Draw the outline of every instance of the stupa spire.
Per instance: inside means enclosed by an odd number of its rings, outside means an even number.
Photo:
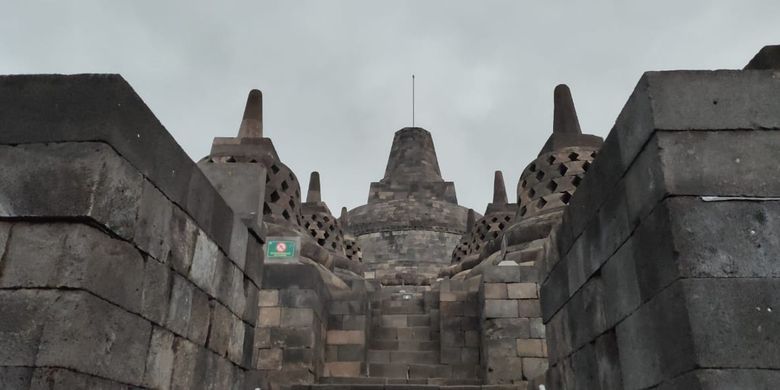
[[[313,171],[310,176],[309,185],[307,195],[306,202],[310,203],[315,202],[321,202],[321,196],[320,177],[318,171]]]
[[[568,86],[564,84],[560,84],[554,88],[554,116],[553,133],[578,134],[582,134],[571,92]]]
[[[503,176],[502,171],[496,170],[494,175],[493,198],[493,204],[504,204],[508,203],[508,201],[505,184]]]
[[[262,91],[254,89],[249,92],[241,124],[239,129],[238,138],[263,138],[262,105]]]

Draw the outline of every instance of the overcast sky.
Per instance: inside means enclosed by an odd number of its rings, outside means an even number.
[[[641,74],[647,70],[741,68],[765,44],[780,43],[780,1],[453,1],[248,1],[63,1],[3,1],[0,16],[0,73],[121,73],[195,161],[208,153],[213,136],[232,136],[237,132],[247,92],[254,87],[264,91],[265,134],[272,138],[282,160],[296,172],[305,190],[310,170],[321,172],[323,198],[336,214],[341,206],[355,207],[366,202],[370,182],[382,178],[394,131],[411,124],[411,73],[417,74],[416,124],[432,132],[443,177],[455,182],[460,203],[482,212],[492,196],[492,172],[503,169],[510,197],[514,197],[518,176],[538,152],[552,129],[552,90],[558,82],[570,85],[584,131],[605,137]]]

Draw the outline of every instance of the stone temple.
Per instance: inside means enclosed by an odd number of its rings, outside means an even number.
[[[263,129],[262,92],[251,90],[238,131],[227,125],[214,140],[209,155],[197,162],[191,160],[121,75],[0,75],[0,339],[0,389],[219,389],[364,390],[779,389],[780,385],[780,173],[775,157],[780,149],[780,46],[767,46],[741,70],[648,72],[642,75],[605,140],[582,131],[568,86],[554,87],[552,132],[537,156],[517,156],[517,196],[509,198],[501,170],[494,174],[493,199],[482,211],[458,205],[456,187],[439,168],[432,132],[414,127],[396,131],[383,177],[367,186],[367,204],[335,213],[320,195],[329,178],[312,171],[306,191],[285,162],[297,158],[278,154],[271,137],[282,129]]]

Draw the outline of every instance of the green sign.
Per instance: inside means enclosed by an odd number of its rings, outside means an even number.
[[[295,257],[298,249],[298,241],[294,239],[275,238],[273,239],[269,239],[266,245],[266,254],[268,258],[291,258]]]

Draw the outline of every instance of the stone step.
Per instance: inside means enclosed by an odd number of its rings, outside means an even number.
[[[399,340],[395,339],[391,340],[372,339],[368,341],[371,349],[391,351],[391,350],[406,351],[440,351],[440,344],[438,340]]]
[[[423,364],[401,363],[370,363],[368,372],[370,377],[407,378],[405,379],[426,378],[448,378],[452,376],[452,366],[437,364]]]
[[[383,314],[379,317],[381,326],[386,327],[393,327],[398,328],[403,327],[426,326],[431,326],[431,316],[428,314]]]
[[[417,326],[413,327],[384,327],[372,328],[370,334],[372,339],[383,340],[408,340],[429,341],[438,340],[438,329],[434,330],[429,326]]]
[[[368,349],[368,363],[396,363],[437,364],[441,363],[440,355],[439,351],[426,351],[380,350]]]

